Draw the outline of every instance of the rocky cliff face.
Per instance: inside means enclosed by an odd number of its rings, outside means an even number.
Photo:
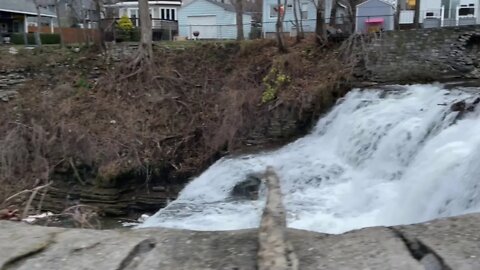
[[[4,221],[0,223],[0,269],[10,270],[25,269],[62,269],[67,270],[86,269],[138,269],[256,269],[258,243],[256,230],[212,232],[200,232],[159,228],[122,231],[99,231],[40,227]],[[353,269],[403,270],[426,269],[445,270],[450,269],[473,270],[480,269],[480,226],[480,213],[464,216],[448,218],[420,224],[391,227],[375,227],[349,232],[339,235],[329,235],[300,230],[288,229],[287,234],[299,259],[299,269],[340,269],[344,270]]]
[[[27,75],[26,75],[24,70],[18,69],[20,70],[0,70],[0,101],[7,102],[13,98],[18,94],[17,90],[21,87],[26,80]]]

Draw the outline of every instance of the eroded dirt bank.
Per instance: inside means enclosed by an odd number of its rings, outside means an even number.
[[[128,61],[116,48],[108,57],[95,53],[48,48],[42,52],[22,51],[16,55],[2,54],[2,74],[19,74],[28,79],[15,87],[16,93],[0,104],[0,176],[3,188],[0,194],[0,202],[19,191],[51,183],[50,187],[39,190],[32,203],[32,209],[39,207],[57,212],[76,204],[86,204],[98,207],[99,211],[108,215],[125,215],[146,211],[155,211],[175,196],[186,182],[222,156],[278,146],[306,133],[319,116],[333,105],[349,88],[351,69],[337,59],[335,47],[319,51],[311,40],[292,46],[288,54],[278,54],[274,42],[267,40],[239,43],[202,43],[185,46],[157,46],[153,66],[143,75],[124,71]],[[3,204],[23,207],[28,196],[18,196]]]

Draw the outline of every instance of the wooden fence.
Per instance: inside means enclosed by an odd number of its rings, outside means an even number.
[[[54,33],[62,34],[61,35],[65,44],[72,44],[87,43],[87,39],[92,44],[100,39],[100,34],[98,30],[94,29],[69,28],[68,28],[54,28]],[[47,26],[40,27],[40,33],[52,33],[51,28]],[[29,33],[33,33],[37,31],[37,27],[29,26],[28,31]]]

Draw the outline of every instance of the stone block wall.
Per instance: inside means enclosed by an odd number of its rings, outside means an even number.
[[[433,81],[443,81],[455,79],[480,78],[480,56],[479,52],[480,42],[480,26],[464,26],[460,27],[452,27],[391,31],[382,33],[370,38],[369,41],[364,42],[359,68],[363,71],[359,74],[372,81],[392,83]]]

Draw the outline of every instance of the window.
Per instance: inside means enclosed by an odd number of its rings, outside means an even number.
[[[473,16],[474,14],[475,8],[469,8],[463,7],[459,9],[459,16]]]
[[[170,20],[170,9],[166,9],[166,19],[169,20]]]
[[[434,15],[434,13],[432,12],[427,12],[425,16],[428,17],[433,17]]]
[[[165,9],[162,8],[161,11],[161,18],[162,20],[165,19]]]
[[[301,6],[301,18],[302,20],[307,19],[308,19],[308,3],[302,3]]]
[[[133,25],[138,26],[139,26],[139,20],[137,19],[138,17],[138,9],[136,8],[130,8],[128,9],[129,17],[131,20],[133,24]]]
[[[175,13],[175,9],[173,9],[172,8],[171,13],[172,20],[176,20]]]
[[[129,10],[128,8],[129,17],[132,18],[137,18],[138,16],[138,9],[134,8],[130,8]]]
[[[276,18],[278,15],[278,10],[279,10],[277,5],[271,5],[270,8],[270,18]],[[283,14],[284,8],[284,6],[282,5],[280,5],[280,10]]]

